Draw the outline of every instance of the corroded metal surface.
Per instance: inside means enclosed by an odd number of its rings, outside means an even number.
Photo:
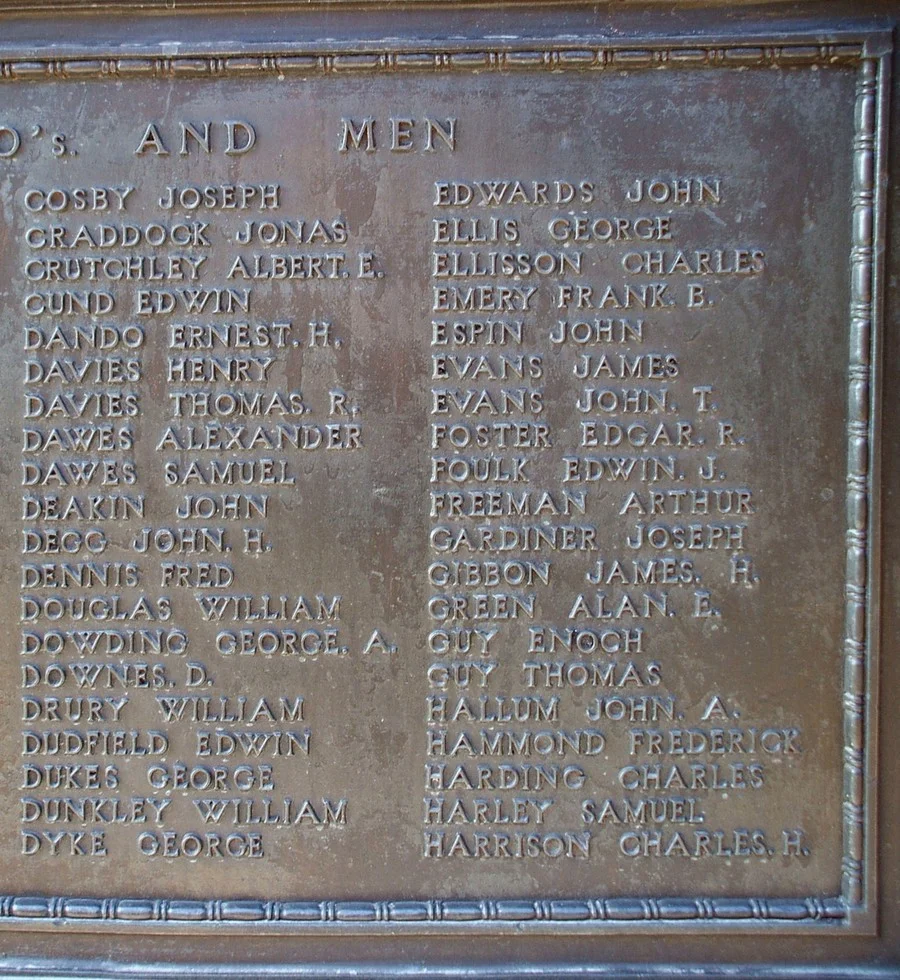
[[[471,936],[577,937],[587,963],[603,934],[681,937],[697,927],[720,935],[871,936],[878,920],[875,744],[879,633],[880,411],[889,35],[882,24],[616,40],[586,28],[499,40],[486,21],[450,39],[420,32],[388,42],[360,31],[334,40],[144,39],[35,49],[14,36],[0,53],[3,317],[3,612],[0,926],[14,943],[48,927],[96,937],[228,935],[232,954],[272,936],[445,936],[461,959]]]

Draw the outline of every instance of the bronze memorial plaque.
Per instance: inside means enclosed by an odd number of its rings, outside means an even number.
[[[758,946],[769,934],[809,957],[813,940],[864,943],[897,908],[878,903],[875,714],[879,637],[880,411],[889,31],[881,21],[784,29],[775,19],[726,34],[616,35],[584,12],[515,37],[487,12],[461,19],[288,19],[241,33],[236,3],[221,22],[11,19],[0,56],[1,573],[0,943],[8,956],[99,951],[195,948],[208,957],[270,956],[277,936],[302,960],[305,942],[347,941],[454,950],[456,958],[569,939],[584,963],[611,958],[601,937],[626,937],[650,959],[656,943],[701,934]]]

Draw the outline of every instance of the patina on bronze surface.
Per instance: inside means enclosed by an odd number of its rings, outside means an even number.
[[[465,37],[292,39],[145,41],[2,50],[2,314],[3,622],[0,818],[0,926],[12,941],[38,929],[100,937],[226,935],[231,956],[268,936],[501,936],[578,938],[584,960],[609,958],[589,944],[607,933],[682,938],[698,928],[725,935],[872,936],[877,929],[875,704],[879,641],[880,377],[889,34],[882,24],[622,38],[560,28],[515,40],[485,26]]]

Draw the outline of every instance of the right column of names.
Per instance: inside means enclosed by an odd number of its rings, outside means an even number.
[[[787,785],[793,766],[802,764],[803,737],[787,706],[755,705],[752,692],[728,686],[728,658],[707,652],[742,624],[729,621],[724,602],[752,603],[766,571],[757,528],[762,505],[753,485],[753,426],[714,375],[716,355],[703,345],[702,324],[765,296],[769,258],[756,241],[744,241],[729,213],[729,187],[721,176],[637,175],[613,185],[573,177],[563,180],[446,180],[433,184],[430,350],[430,457],[426,744],[423,823],[424,856],[433,859],[716,859],[752,861],[809,855],[803,829],[770,825],[766,818],[766,788]],[[700,208],[728,230],[719,241],[697,241],[690,219]]]

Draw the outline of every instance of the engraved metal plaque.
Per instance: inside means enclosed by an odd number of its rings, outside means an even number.
[[[544,37],[370,40],[144,43],[3,49],[0,129],[2,552],[0,930],[195,936],[424,935],[590,936],[684,932],[871,935],[876,926],[874,717],[878,637],[879,412],[888,34],[874,29],[615,41],[586,29]]]

